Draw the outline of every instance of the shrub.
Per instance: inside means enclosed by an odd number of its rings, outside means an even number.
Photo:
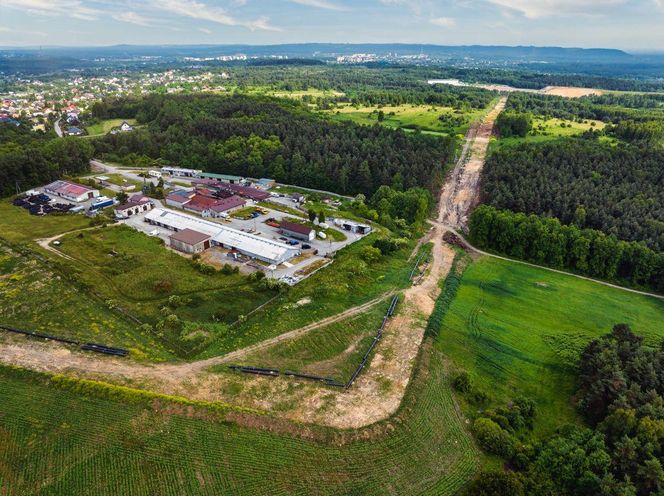
[[[471,392],[472,386],[469,374],[465,371],[461,371],[455,375],[452,382],[455,389],[462,393],[466,393]]]
[[[258,270],[248,275],[249,280],[254,281],[258,281],[265,278],[265,274],[262,270]]]
[[[474,421],[473,429],[481,446],[489,452],[505,458],[511,458],[514,454],[514,448],[512,440],[509,434],[502,429],[498,424],[489,418],[481,417]]]
[[[480,474],[476,480],[469,485],[465,495],[470,496],[520,496],[524,495],[524,489],[523,484],[519,476],[512,472],[485,472]]]
[[[375,262],[379,260],[381,256],[381,250],[375,247],[371,246],[365,246],[362,250],[360,254],[363,260],[364,260],[370,264]]]

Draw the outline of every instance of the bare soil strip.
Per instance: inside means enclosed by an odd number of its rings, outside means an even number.
[[[240,393],[227,394],[225,386],[237,378],[229,374],[210,373],[209,367],[236,361],[287,340],[294,339],[314,330],[351,317],[365,311],[386,298],[388,294],[331,317],[226,355],[189,363],[169,364],[143,364],[124,359],[92,356],[57,345],[1,336],[0,360],[6,363],[40,371],[76,375],[196,399],[226,402],[248,407],[278,411],[287,418],[342,428],[359,428],[389,417],[397,410],[404,395],[424,333],[428,317],[440,292],[440,281],[448,275],[455,253],[441,238],[447,226],[459,227],[466,222],[468,213],[476,201],[477,185],[495,120],[507,100],[503,97],[480,124],[470,129],[466,137],[462,155],[441,192],[437,220],[423,241],[433,243],[431,262],[428,272],[419,283],[405,290],[399,312],[387,326],[368,367],[350,390],[329,389],[303,382],[292,389],[293,380],[256,377],[247,377]],[[48,244],[55,238],[38,241],[41,247],[62,255]]]

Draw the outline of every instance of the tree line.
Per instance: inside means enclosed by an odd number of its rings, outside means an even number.
[[[617,324],[610,333],[589,343],[581,353],[577,372],[579,388],[575,397],[578,408],[590,427],[571,425],[563,426],[551,437],[541,442],[531,443],[522,439],[527,438],[528,422],[536,413],[525,399],[517,399],[508,407],[491,412],[490,418],[481,417],[475,421],[475,431],[479,441],[486,449],[510,461],[512,471],[483,473],[467,490],[468,496],[564,496],[642,496],[662,494],[664,487],[664,342],[654,347],[647,344],[625,324]]]
[[[615,146],[604,144],[595,139],[561,139],[551,143],[535,143],[499,148],[488,158],[483,172],[481,190],[483,202],[501,209],[558,217],[564,225],[574,223],[579,227],[597,229],[628,241],[643,241],[655,251],[664,251],[664,176],[662,172],[664,149],[643,143]]]
[[[51,182],[65,175],[76,175],[89,171],[89,161],[92,156],[92,147],[88,141],[72,138],[56,138],[40,133],[34,133],[23,124],[18,127],[0,124],[0,197],[9,196],[16,193],[17,187],[21,191]]]
[[[454,156],[455,138],[433,137],[417,133],[409,135],[399,130],[391,130],[383,127],[331,122],[313,113],[300,103],[263,97],[207,95],[152,96],[141,99],[122,99],[95,105],[92,111],[95,116],[134,118],[146,126],[133,132],[106,136],[95,141],[95,152],[100,155],[126,162],[138,156],[145,156],[181,166],[252,177],[273,177],[278,181],[345,194],[361,193],[370,196],[383,184],[405,189],[422,187],[433,191],[440,182],[444,164]]]
[[[486,205],[481,205],[471,215],[469,225],[469,239],[476,247],[556,269],[567,269],[582,275],[613,281],[635,287],[645,288],[664,293],[664,253],[656,253],[641,242],[628,242],[594,229],[582,229],[574,225],[564,225],[557,219],[502,210]]]

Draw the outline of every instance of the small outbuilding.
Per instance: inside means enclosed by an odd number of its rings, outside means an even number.
[[[177,232],[169,236],[169,246],[174,249],[185,253],[194,254],[202,252],[210,247],[210,235],[206,234],[188,228]]]

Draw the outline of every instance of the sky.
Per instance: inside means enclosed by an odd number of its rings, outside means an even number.
[[[378,43],[426,43],[446,45],[480,44],[618,48],[630,51],[664,51],[664,0],[0,0],[0,46],[92,46],[122,44],[269,44],[311,42]]]

